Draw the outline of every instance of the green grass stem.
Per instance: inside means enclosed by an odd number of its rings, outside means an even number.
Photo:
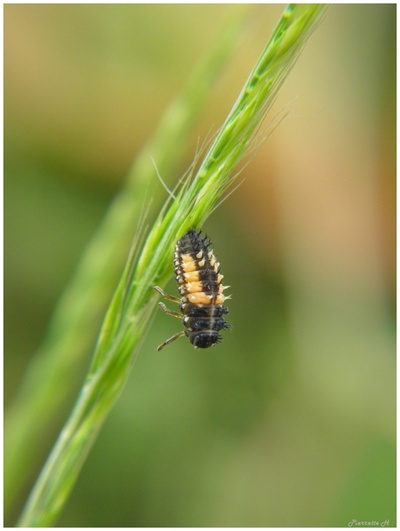
[[[145,204],[149,204],[151,191],[151,208],[156,208],[164,191],[158,180],[152,160],[156,161],[157,166],[166,180],[170,180],[183,160],[192,128],[210,92],[211,85],[221,73],[237,44],[247,10],[240,7],[228,21],[225,31],[209,54],[193,73],[183,91],[166,111],[155,134],[137,158],[128,175],[125,186],[116,197],[82,258],[73,278],[65,290],[55,309],[44,343],[36,353],[27,369],[19,390],[5,417],[5,510],[11,511],[21,490],[32,475],[36,462],[42,458],[43,434],[49,431],[71,397],[71,390],[76,390],[76,374],[80,373],[98,332],[100,314],[104,312],[121,274]]]
[[[145,237],[142,245],[139,237],[134,246],[105,318],[89,372],[75,406],[60,435],[38,479],[19,522],[20,526],[49,526],[54,522],[65,503],[88,453],[106,417],[123,388],[149,325],[158,297],[153,289],[154,285],[164,286],[172,272],[172,255],[175,241],[191,227],[200,228],[236,177],[238,165],[253,149],[259,127],[280,86],[295,62],[325,9],[320,5],[290,5],[284,12],[269,42],[246,82],[235,104],[193,177],[189,174],[175,191],[175,199],[170,198]]]

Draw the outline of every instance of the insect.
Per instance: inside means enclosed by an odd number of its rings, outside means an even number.
[[[201,236],[201,232],[190,229],[183,237],[178,240],[175,249],[174,260],[175,274],[181,299],[176,297],[165,294],[162,289],[156,286],[154,289],[165,299],[179,304],[180,312],[170,310],[161,301],[158,306],[167,314],[181,319],[186,329],[177,333],[162,343],[157,350],[159,351],[169,344],[182,336],[186,335],[195,348],[208,348],[219,342],[222,338],[219,331],[229,328],[229,324],[225,322],[223,316],[228,313],[228,309],[222,303],[231,296],[224,296],[223,291],[228,288],[221,283],[223,276],[220,272],[220,266],[211,248],[210,240],[206,237]]]

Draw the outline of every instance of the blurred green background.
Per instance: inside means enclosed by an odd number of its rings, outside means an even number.
[[[245,181],[203,227],[211,237],[231,294],[229,321],[234,325],[220,346],[208,352],[195,351],[184,339],[158,354],[155,347],[181,327],[159,311],[126,388],[96,442],[58,525],[68,527],[346,526],[352,520],[396,523],[395,496],[395,5],[333,5],[289,76],[274,107],[276,113],[288,107],[290,116],[278,127],[243,173]],[[5,406],[12,404],[24,372],[46,332],[48,320],[81,255],[135,157],[155,129],[164,109],[183,87],[190,72],[214,44],[236,5],[5,5]],[[217,83],[190,141],[182,174],[194,156],[196,144],[220,125],[282,12],[283,6],[254,5],[236,55]],[[89,362],[89,353],[77,375],[69,406],[60,413],[59,423],[43,434],[43,460],[75,399]],[[12,526],[30,485],[5,522]],[[167,291],[177,293],[173,280]]]

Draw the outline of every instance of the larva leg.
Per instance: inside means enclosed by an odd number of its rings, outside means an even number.
[[[161,302],[159,302],[158,305],[163,312],[169,315],[179,319],[182,319],[182,314],[169,309]]]
[[[182,332],[179,332],[162,343],[157,349],[157,351],[161,351],[164,347],[168,345],[182,336],[185,335],[185,331],[180,331]]]
[[[156,286],[154,286],[154,288],[161,296],[167,300],[172,301],[170,302],[180,303],[180,299],[174,296],[169,295],[164,293],[164,292],[160,287]]]

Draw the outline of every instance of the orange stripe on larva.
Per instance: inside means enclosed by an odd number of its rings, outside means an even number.
[[[189,272],[196,271],[198,266],[197,265],[197,264],[193,259],[190,254],[185,254],[180,257],[181,263],[181,267],[184,272]]]
[[[183,274],[183,278],[185,283],[198,282],[199,280],[199,275],[198,271],[192,271],[190,272],[184,272]]]

